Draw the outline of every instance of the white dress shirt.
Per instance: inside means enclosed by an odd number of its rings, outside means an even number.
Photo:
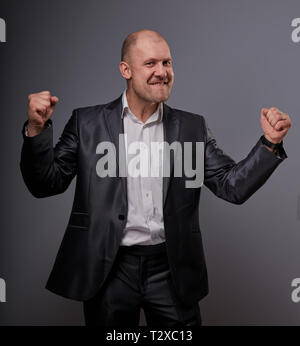
[[[122,246],[141,245],[152,245],[164,242],[165,238],[163,214],[163,176],[162,172],[163,158],[163,149],[159,153],[159,160],[156,152],[151,150],[151,142],[157,142],[162,144],[164,139],[162,117],[163,119],[163,103],[160,103],[156,111],[152,114],[148,120],[144,123],[133,114],[129,108],[125,90],[122,97],[123,110],[121,115],[124,123],[125,145],[127,168],[127,185],[128,211],[127,222],[124,231],[124,235],[121,242]],[[148,177],[141,174],[134,176],[129,168],[129,165],[141,168],[141,164],[131,165],[137,161],[132,161],[141,151],[131,150],[137,147],[137,143],[134,146],[133,142],[142,143],[141,149],[148,147]],[[141,156],[145,159],[146,153],[144,152]]]

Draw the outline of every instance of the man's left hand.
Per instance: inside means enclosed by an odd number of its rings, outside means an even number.
[[[265,138],[269,141],[273,143],[280,143],[283,139],[291,126],[291,121],[289,115],[280,111],[280,110],[275,107],[268,108],[262,108],[261,113],[261,117],[260,121]]]

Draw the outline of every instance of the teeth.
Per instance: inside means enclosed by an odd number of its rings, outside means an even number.
[[[151,83],[151,85],[155,85],[160,84],[158,85],[164,84],[168,84],[168,82],[158,82],[156,83]]]

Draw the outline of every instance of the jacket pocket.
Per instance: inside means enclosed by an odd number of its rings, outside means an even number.
[[[89,224],[89,217],[88,213],[84,212],[72,212],[69,219],[68,228],[72,228],[82,230],[88,230]]]

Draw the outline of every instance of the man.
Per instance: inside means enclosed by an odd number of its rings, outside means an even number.
[[[150,176],[136,175],[129,169],[133,159],[130,145],[138,143],[149,146],[153,143],[176,143],[182,147],[189,142],[197,149],[197,143],[203,144],[203,151],[184,152],[185,158],[192,163],[198,173],[204,169],[204,183],[214,194],[232,203],[240,204],[246,201],[268,178],[279,164],[287,157],[281,142],[291,126],[290,117],[276,108],[261,109],[261,124],[264,135],[257,142],[245,159],[236,163],[218,147],[202,116],[170,108],[163,102],[168,99],[174,80],[171,55],[168,44],[158,32],[143,30],[129,35],[123,43],[120,70],[127,83],[127,90],[116,100],[108,104],[75,109],[58,142],[53,150],[51,115],[59,99],[47,91],[29,95],[28,119],[23,128],[24,141],[21,159],[21,168],[24,180],[31,193],[38,198],[50,196],[64,192],[77,175],[75,197],[68,225],[52,271],[46,287],[57,294],[84,302],[85,321],[87,325],[118,326],[136,326],[139,322],[140,307],[144,309],[148,326],[202,325],[198,303],[208,292],[206,265],[203,251],[198,212],[201,184],[189,188],[190,176],[185,169],[180,176],[177,171],[178,161],[174,152],[168,156],[164,147],[162,162],[152,153],[145,161],[152,167],[157,164],[159,169],[169,165],[169,175],[161,174]],[[106,168],[103,164],[107,151],[101,149],[102,143],[111,143],[115,149],[113,157],[107,164],[117,168],[117,174],[104,175]],[[123,160],[125,155],[126,176],[121,174]],[[201,168],[197,163],[200,156]],[[142,164],[141,159],[135,168]]]

